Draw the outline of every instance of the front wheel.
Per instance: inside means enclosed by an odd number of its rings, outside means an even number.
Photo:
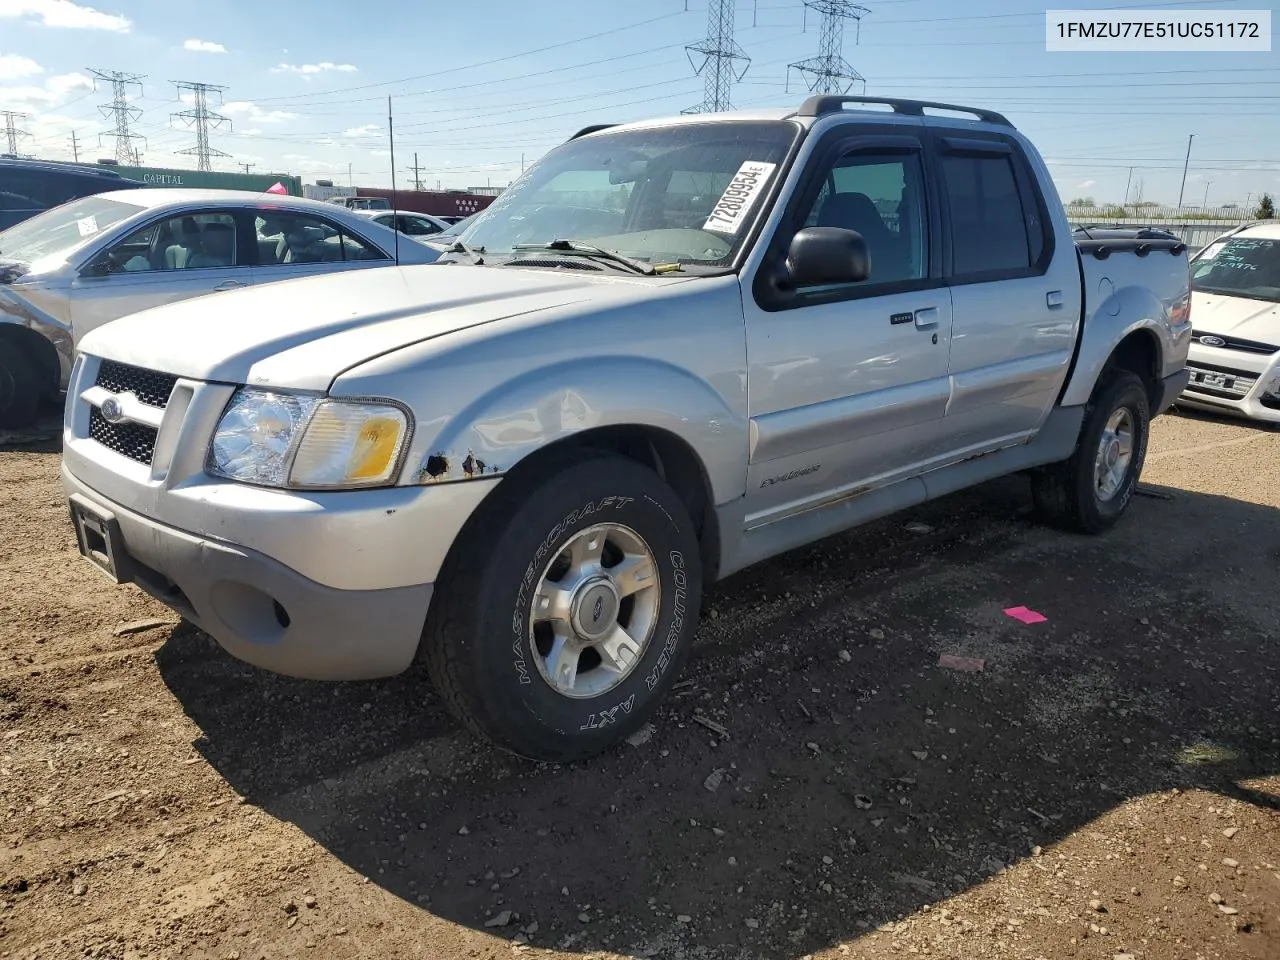
[[[1146,455],[1150,423],[1149,402],[1143,382],[1133,373],[1118,370],[1099,388],[1088,404],[1076,450],[1068,460],[1044,467],[1032,473],[1032,495],[1037,512],[1046,522],[1061,528],[1094,535],[1109,528],[1120,518],[1132,498]]]
[[[554,469],[536,469],[508,476],[461,539],[442,574],[423,638],[429,674],[451,711],[473,731],[518,754],[537,760],[566,761],[596,754],[640,728],[671,686],[691,645],[701,600],[701,560],[692,524],[677,494],[650,469],[622,457],[587,453],[560,457]]]
[[[0,428],[11,429],[20,429],[28,427],[35,423],[46,391],[41,388],[41,379],[27,352],[17,345],[10,343],[0,343]]]

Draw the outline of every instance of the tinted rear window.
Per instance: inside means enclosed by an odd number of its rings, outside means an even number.
[[[954,275],[963,276],[1030,269],[1041,251],[1033,249],[1029,236],[1027,212],[1023,207],[1011,158],[1003,155],[989,156],[943,156],[943,166],[951,224]]]

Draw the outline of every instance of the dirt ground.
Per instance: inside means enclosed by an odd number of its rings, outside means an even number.
[[[385,682],[326,685],[279,678],[243,666],[131,587],[114,587],[77,555],[58,483],[56,441],[9,443],[0,458],[0,957],[383,958],[629,957],[796,960],[802,957],[1200,960],[1280,957],[1280,432],[1190,416],[1167,416],[1156,422],[1142,495],[1120,527],[1101,539],[1072,537],[1033,525],[1024,480],[1001,481],[808,548],[737,576],[711,590],[693,660],[647,741],[571,767],[526,764],[475,742],[447,718],[420,672]],[[942,653],[984,660],[980,673],[938,667]],[[1001,612],[1021,604],[1048,620],[1024,625]],[[167,624],[117,637],[115,627],[149,617]]]

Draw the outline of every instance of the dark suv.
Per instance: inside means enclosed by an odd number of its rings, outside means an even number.
[[[46,210],[74,199],[107,191],[143,187],[145,183],[125,178],[110,168],[76,165],[66,163],[0,158],[0,231]]]

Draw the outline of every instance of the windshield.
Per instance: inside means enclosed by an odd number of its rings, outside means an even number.
[[[0,258],[30,263],[38,259],[55,255],[65,255],[115,224],[137,214],[144,207],[96,196],[91,196],[71,201],[50,209],[18,224],[0,233]]]
[[[1280,240],[1238,236],[1221,243],[1211,245],[1192,267],[1192,289],[1197,292],[1211,293],[1280,303]]]
[[[570,240],[651,263],[697,263],[726,267],[741,247],[800,129],[788,121],[687,123],[685,124],[598,134],[571,141],[550,152],[494,201],[459,239],[471,249],[484,248],[487,256],[512,254],[518,245]]]

